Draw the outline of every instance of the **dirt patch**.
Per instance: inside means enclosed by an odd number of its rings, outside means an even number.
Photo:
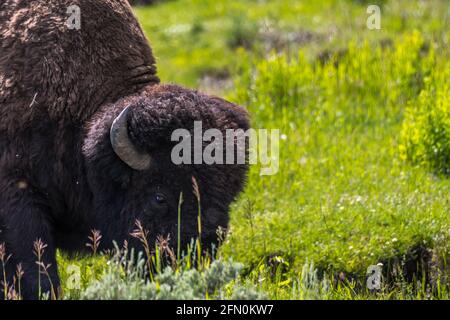
[[[287,32],[279,30],[264,30],[259,32],[258,38],[264,45],[267,51],[282,51],[300,47],[313,42],[317,42],[325,40],[326,38],[324,35],[314,32],[306,30],[300,30],[291,32]]]
[[[403,256],[395,256],[382,261],[384,273],[385,282],[390,283],[394,282],[395,280],[404,279],[406,282],[421,281],[425,280],[426,284],[430,282],[431,276],[430,272],[432,267],[433,250],[428,248],[423,245],[416,245],[408,250]]]
[[[229,72],[226,70],[212,70],[204,73],[201,77],[198,84],[199,89],[209,94],[219,94],[232,89],[234,87],[234,83]]]
[[[415,284],[419,282],[429,288],[434,288],[438,281],[446,280],[442,276],[446,274],[443,261],[438,256],[434,250],[423,245],[419,244],[412,247],[405,253],[381,260],[382,268],[382,279],[383,285],[390,287],[397,286],[402,283],[406,283]],[[355,290],[366,290],[366,285],[367,275],[353,274],[342,272],[337,272],[334,278],[336,282],[353,282],[357,284]]]

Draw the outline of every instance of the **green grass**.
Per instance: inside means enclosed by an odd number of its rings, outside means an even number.
[[[419,98],[408,106],[402,131],[401,149],[403,158],[415,164],[420,164],[429,169],[447,178],[450,171],[450,114],[449,110],[450,106],[450,84],[448,80],[450,79],[450,63],[448,63],[440,68],[436,68],[430,76],[426,79],[425,87],[422,91]]]
[[[297,49],[301,46],[307,49],[307,53],[311,58],[325,50],[335,50],[344,48],[349,41],[355,39],[365,39],[372,42],[395,38],[402,33],[417,29],[430,38],[435,39],[442,44],[445,38],[448,44],[448,6],[445,1],[382,1],[382,31],[373,31],[366,29],[367,5],[363,5],[364,1],[347,0],[343,1],[329,0],[314,1],[284,0],[245,0],[235,1],[213,0],[178,0],[163,2],[154,6],[136,8],[136,13],[153,48],[158,60],[159,73],[163,81],[177,83],[195,87],[199,86],[199,79],[206,74],[237,74],[236,66],[241,62],[240,56],[236,55],[235,48],[229,46],[241,31],[260,30],[261,36],[256,38],[251,32],[248,36],[253,43],[252,53],[261,57],[267,53],[266,49],[274,47],[266,37],[285,38],[290,34],[301,39],[292,40],[280,49],[296,54]],[[312,34],[312,41],[302,40],[305,33]]]
[[[411,167],[400,159],[398,145],[404,108],[408,101],[416,99],[423,85],[421,79],[441,63],[433,50],[423,54],[424,41],[419,33],[414,32],[398,39],[393,48],[383,50],[366,44],[349,46],[347,56],[341,59],[337,68],[332,61],[324,66],[307,62],[304,57],[287,59],[283,56],[256,63],[255,69],[251,68],[252,77],[245,77],[238,87],[236,100],[249,105],[255,127],[280,128],[285,137],[281,142],[279,174],[262,178],[257,167],[252,169],[247,190],[233,212],[231,235],[222,250],[223,254],[232,256],[250,266],[274,254],[282,257],[290,263],[289,270],[297,273],[307,260],[313,261],[319,270],[332,274],[343,272],[347,275],[364,277],[368,266],[404,255],[412,248],[419,245],[434,249],[435,259],[444,262],[449,253],[446,243],[449,235],[450,219],[448,212],[449,181],[437,178],[422,168]]]
[[[283,135],[280,145],[280,170],[275,176],[260,176],[258,166],[252,167],[246,191],[232,208],[230,232],[218,255],[241,262],[244,266],[242,281],[250,286],[255,286],[271,299],[450,299],[447,260],[450,255],[448,244],[450,233],[450,180],[436,176],[425,167],[404,162],[400,148],[405,109],[418,100],[426,78],[444,66],[449,57],[449,7],[447,1],[382,1],[382,31],[370,31],[365,26],[367,15],[365,1],[255,1],[180,0],[165,2],[149,7],[135,9],[157,57],[159,72],[163,81],[178,83],[223,95],[249,108],[254,128],[278,128]],[[409,282],[395,272],[417,247],[429,249],[435,286],[427,288],[425,282]],[[380,261],[392,279],[377,293],[369,292],[364,285],[367,267]],[[102,262],[94,260],[77,262],[90,266],[98,276]],[[332,60],[322,65],[317,57],[329,52]],[[284,41],[288,33],[291,41]]]

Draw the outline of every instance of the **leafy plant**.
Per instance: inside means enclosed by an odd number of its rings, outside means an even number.
[[[145,260],[139,253],[136,258],[133,252],[129,255],[118,250],[114,256],[109,262],[108,267],[101,279],[91,283],[81,295],[81,299],[99,300],[104,299],[138,300],[143,299],[175,299],[179,300],[202,299],[224,299],[228,297],[239,298],[260,298],[265,297],[251,287],[241,285],[238,279],[243,265],[229,261],[216,260],[202,269],[181,267],[177,269],[167,267],[160,273],[155,274],[152,281],[146,276],[148,273]]]
[[[427,78],[425,87],[421,92],[419,98],[411,102],[407,110],[406,115],[401,134],[402,140],[400,147],[400,152],[403,159],[408,160],[415,164],[423,165],[437,173],[450,176],[450,63],[447,62],[443,67],[437,67],[431,76]]]

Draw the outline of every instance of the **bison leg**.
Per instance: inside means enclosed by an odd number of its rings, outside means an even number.
[[[59,281],[56,262],[56,254],[50,221],[50,208],[46,205],[45,200],[37,191],[32,189],[27,183],[21,182],[2,190],[4,191],[0,196],[1,220],[3,220],[2,240],[6,247],[6,256],[10,256],[6,270],[10,274],[6,275],[9,287],[14,283],[13,279],[16,268],[20,264],[23,271],[20,288],[13,288],[18,293],[20,289],[23,299],[39,299],[42,294],[56,292],[59,287]],[[0,299],[4,297],[3,292]],[[16,277],[16,287],[18,282]]]

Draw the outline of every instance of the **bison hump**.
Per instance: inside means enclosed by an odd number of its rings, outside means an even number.
[[[159,82],[156,72],[155,60],[147,40],[133,13],[127,0],[2,0],[0,6],[0,116],[9,113],[21,114],[31,117],[40,111],[45,112],[52,118],[59,119],[67,117],[73,120],[83,120],[89,118],[103,103],[113,101],[124,95],[134,93],[144,86]],[[79,8],[79,14],[72,8]]]

